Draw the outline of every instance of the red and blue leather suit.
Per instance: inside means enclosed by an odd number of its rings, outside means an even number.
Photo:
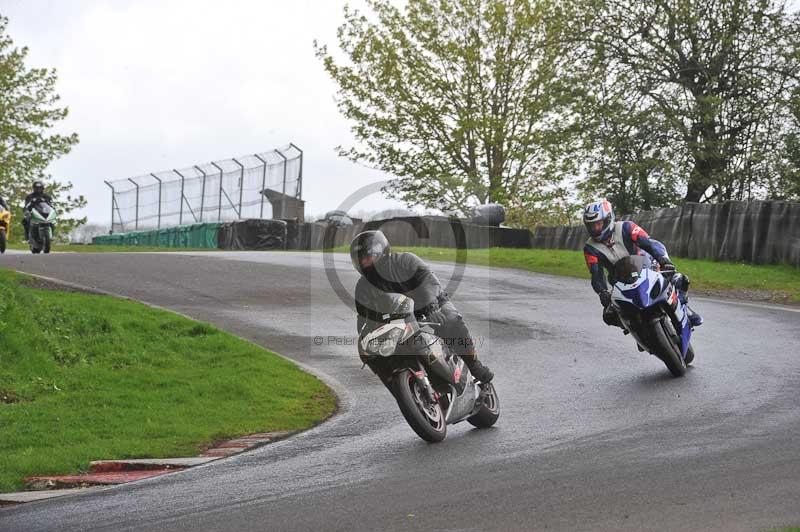
[[[644,255],[659,263],[668,256],[666,248],[661,242],[650,237],[646,231],[632,221],[619,221],[622,225],[623,244],[631,255]],[[613,267],[609,260],[593,247],[587,244],[584,248],[584,256],[591,275],[591,283],[596,294],[608,290],[608,285],[603,272],[604,268],[609,272],[610,281]],[[613,245],[613,241],[609,241],[608,245]]]

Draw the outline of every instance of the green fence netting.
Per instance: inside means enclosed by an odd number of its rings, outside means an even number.
[[[218,249],[218,235],[222,222],[211,222],[143,231],[138,231],[97,236],[92,239],[92,245],[137,246],[175,248]]]

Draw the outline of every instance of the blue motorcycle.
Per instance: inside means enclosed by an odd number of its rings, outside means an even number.
[[[687,365],[694,360],[694,352],[691,345],[692,328],[689,322],[685,298],[678,289],[685,280],[681,274],[672,274],[666,275],[657,270],[650,257],[639,255],[623,258],[614,265],[614,282],[611,307],[618,315],[626,333],[631,335],[636,340],[640,351],[646,351],[661,359],[675,378],[685,375]]]

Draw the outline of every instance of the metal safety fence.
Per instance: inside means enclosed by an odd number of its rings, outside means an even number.
[[[201,164],[186,168],[158,172],[112,181],[104,181],[111,190],[112,233],[169,227],[208,222],[253,218],[289,217],[290,206],[302,199],[303,151],[292,143],[285,147],[265,152]]]

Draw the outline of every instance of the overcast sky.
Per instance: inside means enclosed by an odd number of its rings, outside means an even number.
[[[85,212],[92,222],[109,222],[110,193],[103,182],[271,149],[293,142],[306,151],[303,190],[307,213],[318,215],[339,206],[350,193],[364,185],[388,176],[335,156],[334,146],[353,143],[348,123],[339,115],[334,102],[335,87],[314,55],[312,42],[315,38],[335,49],[335,31],[342,21],[343,0],[29,0],[0,0],[0,13],[10,18],[9,31],[16,44],[30,47],[28,66],[57,68],[59,79],[56,89],[71,112],[62,129],[79,133],[81,141],[68,156],[53,164],[50,170],[57,179],[73,181],[76,191],[90,200]],[[375,211],[400,205],[374,196],[356,206],[355,211]],[[361,0],[351,0],[350,5],[361,6]],[[795,10],[800,0],[791,0],[790,4]]]
[[[0,0],[0,13],[9,18],[9,32],[17,46],[29,46],[28,67],[56,67],[59,76],[57,90],[71,113],[62,126],[80,134],[80,142],[71,153],[50,167],[55,178],[74,182],[76,191],[88,197],[87,215],[92,222],[109,222],[110,191],[102,182],[266,150],[293,142],[305,151],[303,194],[307,213],[319,214],[337,207],[349,194],[361,186],[387,177],[383,174],[337,157],[334,146],[353,142],[348,124],[338,113],[334,100],[335,87],[314,55],[312,43],[314,37],[334,49],[336,28],[341,24],[344,0],[284,1],[155,0]],[[356,208],[374,210],[400,205],[374,196]]]

